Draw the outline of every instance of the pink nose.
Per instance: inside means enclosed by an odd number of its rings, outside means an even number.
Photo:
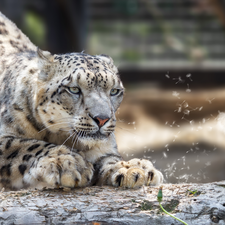
[[[108,118],[104,118],[104,119],[99,117],[95,117],[94,119],[98,126],[101,127],[110,119]]]

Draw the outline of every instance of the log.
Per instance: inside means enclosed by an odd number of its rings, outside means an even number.
[[[108,224],[134,224],[143,225],[152,224],[173,225],[182,223],[162,212],[157,201],[157,194],[160,187],[142,187],[138,189],[127,189],[104,186],[100,187],[95,186],[91,187],[71,189],[65,188],[54,189],[30,190],[12,191],[6,192],[0,191],[0,224],[93,224],[97,225]],[[167,211],[183,220],[188,224],[208,225],[217,224],[225,224],[225,181],[202,184],[163,184],[163,199],[162,204]]]

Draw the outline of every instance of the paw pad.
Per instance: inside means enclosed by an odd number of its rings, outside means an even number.
[[[162,173],[154,168],[153,164],[149,161],[144,159],[142,160],[137,159],[133,159],[127,162],[118,162],[115,166],[115,168],[112,173],[113,173],[111,179],[112,179],[112,183],[114,186],[118,186],[132,188],[139,187],[143,185],[158,185],[163,182],[163,177]]]

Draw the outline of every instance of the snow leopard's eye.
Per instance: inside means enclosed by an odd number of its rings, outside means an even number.
[[[81,90],[77,87],[68,87],[69,92],[73,94],[80,94],[81,92]]]
[[[111,89],[110,94],[112,96],[118,95],[117,94],[121,91],[119,89]]]

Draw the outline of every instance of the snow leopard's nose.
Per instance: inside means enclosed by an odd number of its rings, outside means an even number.
[[[92,119],[96,122],[100,129],[110,118],[107,117],[103,115],[98,115],[92,118]]]

